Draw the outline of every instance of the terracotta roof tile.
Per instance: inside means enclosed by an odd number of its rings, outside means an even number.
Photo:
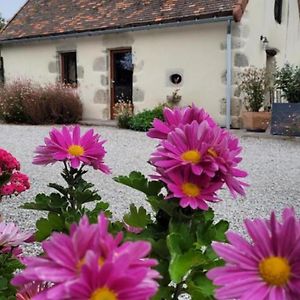
[[[0,40],[17,39],[78,32],[108,29],[159,23],[210,17],[233,15],[233,6],[242,0],[102,0],[98,1],[94,0],[29,0],[10,22],[2,32],[0,36]]]

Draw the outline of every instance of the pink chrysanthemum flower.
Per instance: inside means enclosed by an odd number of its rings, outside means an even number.
[[[283,214],[283,221],[279,222],[276,218],[273,212],[270,221],[258,219],[251,221],[246,219],[245,224],[252,241],[253,242],[249,242],[238,234],[230,232],[226,235],[230,244],[216,243],[213,244],[213,248],[218,255],[226,261],[227,265],[210,270],[207,275],[213,281],[215,285],[220,287],[216,291],[215,299],[224,300],[240,299],[279,300],[289,300],[300,299],[300,227],[299,222],[291,209],[286,209]]]
[[[155,166],[163,169],[168,172],[180,167],[190,167],[191,171],[196,175],[201,175],[203,172],[212,178],[219,169],[217,162],[210,157],[217,157],[216,151],[212,147],[222,134],[222,130],[216,126],[212,129],[205,120],[200,125],[195,121],[180,128],[173,129],[175,131],[170,132],[167,139],[162,141],[155,152],[151,156],[150,162]]]
[[[49,288],[51,286],[47,283],[40,283],[32,282],[23,287],[22,289],[17,292],[16,296],[16,300],[31,300],[40,293],[45,290]]]
[[[195,121],[200,124],[204,121],[208,122],[209,126],[213,127],[217,125],[205,110],[197,108],[193,103],[191,107],[180,108],[176,107],[171,109],[166,107],[163,112],[164,118],[164,122],[156,118],[153,122],[153,128],[151,128],[147,134],[149,137],[159,139],[166,139],[169,133],[175,129],[175,128],[180,127],[187,124],[191,124],[194,120]]]
[[[82,273],[90,255],[97,257],[97,261],[96,265],[101,269],[107,262],[115,262],[117,257],[121,257],[123,253],[131,253],[131,255],[127,260],[130,264],[128,271],[138,273],[139,269],[148,269],[157,262],[141,257],[138,249],[142,249],[143,244],[139,242],[137,243],[127,243],[120,245],[122,238],[122,234],[119,234],[115,237],[108,233],[108,222],[104,215],[99,216],[98,224],[89,224],[87,217],[85,217],[81,220],[79,225],[73,225],[70,231],[70,235],[58,233],[53,234],[49,241],[45,241],[42,245],[45,253],[45,257],[39,257],[25,258],[24,262],[27,268],[16,276],[11,282],[17,286],[23,286],[33,281],[38,282],[48,282],[54,285],[33,299],[73,299],[68,297],[68,287],[74,282],[80,281]]]
[[[5,222],[0,222],[0,253],[2,252],[6,253],[9,252],[15,248],[16,248],[25,242],[31,242],[32,240],[32,233],[26,232],[21,232],[19,227],[14,224],[15,223],[10,223],[6,224]]]
[[[193,174],[198,175],[204,174],[212,178],[213,181],[219,180],[226,184],[234,197],[238,194],[245,195],[243,187],[248,186],[237,178],[246,177],[247,173],[237,168],[237,166],[241,159],[238,155],[240,154],[242,148],[238,145],[238,139],[233,137],[226,131],[217,126],[211,127],[205,120],[200,124],[193,120],[193,122],[176,129],[168,134],[167,139],[163,140],[151,157],[150,162],[159,169],[166,173],[180,169],[189,169]]]
[[[166,183],[170,194],[168,195],[166,199],[175,198],[180,198],[180,206],[184,208],[189,206],[193,209],[199,209],[206,210],[209,208],[206,201],[211,202],[216,202],[220,199],[217,198],[216,192],[221,188],[223,184],[221,181],[213,182],[207,175],[197,176],[186,170],[182,172],[178,171],[174,172],[170,172],[161,176],[161,180]]]
[[[43,165],[52,164],[58,161],[66,161],[70,163],[71,167],[77,169],[83,164],[92,166],[95,169],[100,170],[106,174],[110,173],[109,168],[105,165],[103,160],[106,152],[103,145],[106,141],[100,140],[99,134],[94,134],[94,130],[92,129],[88,131],[82,136],[80,134],[80,128],[78,125],[74,127],[72,126],[68,127],[64,126],[61,131],[54,128],[49,133],[50,137],[45,139],[45,145],[37,147],[35,153],[37,154],[33,161],[34,164]]]
[[[80,279],[69,286],[68,291],[69,297],[64,299],[73,300],[80,300],[84,299],[97,300],[103,299],[110,300],[147,300],[154,296],[158,289],[158,283],[154,280],[158,277],[158,273],[149,267],[156,264],[152,262],[147,266],[142,265],[132,268],[131,265],[136,261],[137,257],[141,260],[150,253],[150,244],[143,242],[136,242],[134,246],[122,252],[112,260],[105,262],[102,266],[97,268],[98,257],[91,252],[87,260],[87,264],[83,268],[82,275]]]

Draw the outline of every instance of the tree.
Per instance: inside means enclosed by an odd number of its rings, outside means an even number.
[[[0,15],[0,30],[6,25],[6,21],[5,20],[1,15],[1,12]]]

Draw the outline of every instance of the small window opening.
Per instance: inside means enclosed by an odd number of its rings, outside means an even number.
[[[176,85],[180,84],[182,81],[182,77],[181,75],[176,73],[177,74],[172,74],[170,77],[171,82]]]
[[[70,52],[66,53],[61,53],[61,58],[62,74],[62,81],[63,83],[68,85],[77,86],[77,59],[76,52]]]
[[[282,12],[283,4],[283,0],[275,0],[274,12],[274,16],[277,23],[281,24],[282,22]]]

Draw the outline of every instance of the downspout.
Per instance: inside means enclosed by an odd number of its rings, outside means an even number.
[[[231,108],[232,88],[232,21],[230,18],[227,22],[227,57],[226,61],[227,67],[227,78],[226,99],[226,128],[230,130],[231,124]]]

